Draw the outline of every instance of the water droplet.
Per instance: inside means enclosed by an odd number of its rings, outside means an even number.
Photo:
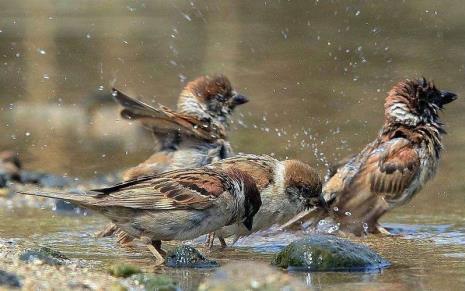
[[[182,14],[183,16],[186,20],[191,21],[192,21],[191,17],[187,14],[183,13]]]
[[[352,215],[351,212],[347,212],[349,211],[345,212],[346,217],[347,216],[351,216]]]
[[[36,50],[42,55],[45,55],[46,53],[47,52],[43,49],[40,48]]]
[[[365,234],[366,233],[367,235],[368,231],[368,224],[367,223],[363,223],[362,226]]]
[[[333,209],[336,213],[337,212],[339,211],[338,207],[334,207]]]
[[[43,74],[43,78],[45,79],[49,79],[50,78],[48,74],[44,73],[46,74]]]
[[[359,14],[361,13],[360,10],[357,10],[355,14],[355,16],[361,15]]]
[[[86,36],[87,39],[90,39],[91,38],[91,34],[89,33],[87,33]]]
[[[30,132],[26,132],[25,135],[26,136],[30,136],[32,134]]]

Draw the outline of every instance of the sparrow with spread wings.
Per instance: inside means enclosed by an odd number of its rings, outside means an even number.
[[[225,171],[207,168],[176,170],[150,177],[145,177],[129,181],[107,188],[89,191],[79,194],[73,194],[64,192],[48,193],[44,192],[30,193],[20,192],[21,194],[41,196],[65,200],[95,211],[107,217],[131,239],[137,238],[143,241],[156,258],[156,264],[164,263],[163,252],[161,248],[161,241],[175,240],[188,240],[217,230],[224,226],[234,224],[242,224],[248,229],[252,228],[254,216],[261,206],[260,194],[252,177],[239,169],[232,167]]]
[[[234,91],[228,78],[223,75],[202,76],[187,84],[178,98],[177,112],[161,105],[154,107],[130,97],[115,89],[113,93],[115,100],[125,108],[121,112],[121,116],[126,119],[139,121],[145,127],[152,131],[160,145],[160,149],[145,161],[137,166],[130,169],[123,174],[125,180],[161,172],[177,169],[199,167],[224,158],[232,156],[232,150],[227,138],[227,129],[231,115],[236,106],[247,103],[248,99]]]
[[[359,154],[351,158],[339,168],[323,187],[324,199],[329,206],[329,213],[340,225],[340,229],[359,235],[366,233],[389,233],[378,224],[378,219],[389,210],[409,202],[420,189],[435,175],[438,165],[442,148],[442,135],[445,134],[444,126],[439,117],[439,112],[443,109],[444,105],[457,99],[456,94],[438,90],[434,84],[424,79],[417,80],[408,80],[402,81],[395,85],[389,93],[385,102],[385,115],[384,124],[377,138],[363,149]]]

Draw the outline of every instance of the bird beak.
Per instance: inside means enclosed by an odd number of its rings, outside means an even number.
[[[232,98],[232,104],[235,106],[244,104],[248,102],[249,102],[249,100],[246,96],[239,94],[236,93]]]
[[[336,197],[337,196],[333,193],[328,193],[324,194],[322,193],[319,198],[320,198],[320,203],[322,207],[328,210],[329,210],[330,206],[334,201]]]
[[[252,230],[253,222],[253,216],[248,216],[243,222],[244,226],[250,231]]]
[[[454,93],[445,91],[441,91],[441,101],[440,99],[441,105],[447,104],[457,99],[457,95]]]
[[[329,206],[328,201],[325,200],[321,194],[319,197],[319,206],[325,209],[329,209]]]

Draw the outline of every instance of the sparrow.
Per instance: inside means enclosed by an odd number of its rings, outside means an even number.
[[[237,168],[232,167],[225,171],[207,168],[177,170],[124,182],[111,187],[89,191],[79,194],[60,192],[51,193],[45,192],[34,193],[28,192],[18,192],[22,194],[40,196],[65,200],[97,212],[107,217],[118,227],[132,238],[141,239],[155,256],[157,265],[164,262],[163,256],[164,252],[161,248],[161,241],[176,240],[180,241],[192,239],[204,234],[215,231],[226,225],[235,224],[243,224],[247,229],[251,229],[253,224],[253,218],[261,206],[260,194],[254,180],[251,176]]]
[[[239,169],[253,178],[260,193],[262,201],[262,205],[256,214],[251,228],[247,228],[240,225],[234,225],[226,226],[214,233],[210,234],[207,240],[207,247],[211,249],[213,245],[214,238],[216,235],[221,243],[222,247],[226,247],[225,238],[229,237],[234,235],[235,241],[241,237],[249,235],[254,232],[266,229],[276,224],[281,224],[287,221],[301,211],[311,207],[321,206],[321,198],[322,182],[318,173],[311,167],[307,164],[297,160],[287,160],[281,161],[266,155],[241,154],[206,166],[208,168],[227,171],[231,169]]]
[[[12,151],[2,151],[0,154],[0,187],[5,187],[8,181],[20,181],[21,176],[22,164],[18,157],[16,153]]]
[[[435,174],[437,170],[441,152],[443,148],[442,137],[446,132],[444,126],[439,117],[439,113],[445,105],[453,101],[457,98],[456,94],[440,90],[432,83],[423,78],[419,80],[405,80],[398,83],[390,90],[385,102],[384,124],[375,140],[366,146],[359,154],[352,157],[344,164],[339,167],[323,187],[323,198],[329,206],[327,212],[334,220],[340,224],[340,230],[360,235],[368,233],[376,233],[389,234],[378,222],[381,216],[393,208],[403,205],[410,201]]]
[[[178,99],[176,112],[162,105],[154,107],[128,96],[117,89],[113,89],[113,95],[116,101],[125,108],[121,112],[122,117],[129,120],[137,120],[145,127],[151,130],[160,144],[160,149],[144,162],[124,173],[124,179],[129,180],[138,177],[177,169],[199,167],[233,155],[233,151],[227,139],[227,129],[231,115],[236,106],[248,103],[248,98],[234,91],[228,78],[223,75],[202,76],[188,83],[182,91]]]
[[[159,143],[159,150],[141,164],[126,171],[122,176],[125,181],[145,176],[177,169],[201,167],[212,162],[233,156],[233,151],[230,144],[227,140],[226,130],[232,113],[236,106],[248,103],[248,98],[234,91],[228,78],[222,74],[212,76],[202,76],[188,83],[182,91],[178,99],[176,112],[162,105],[154,107],[128,96],[117,89],[113,89],[113,98],[124,108],[120,113],[123,118],[129,120],[136,120],[151,131]],[[104,237],[116,234],[119,243],[123,245],[129,244],[133,240],[113,224],[108,224],[102,232],[97,233],[97,237]]]

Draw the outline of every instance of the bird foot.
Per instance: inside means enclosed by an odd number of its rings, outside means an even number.
[[[374,233],[377,234],[385,236],[395,236],[391,233],[385,228],[380,225],[377,225],[376,227],[375,225],[375,229]]]
[[[211,252],[213,248],[214,244],[214,240],[216,236],[214,232],[213,233],[209,233],[207,236],[206,243],[205,241],[204,247],[206,248],[207,252]],[[227,246],[227,244],[224,238],[220,236],[217,236],[218,239],[221,245],[221,250],[225,249]]]
[[[154,255],[155,259],[155,266],[159,266],[163,264],[165,261],[164,256],[166,256],[166,252],[165,251],[161,249],[161,241],[157,240],[155,240],[155,241],[150,238],[146,237],[140,237],[140,240],[145,243],[150,252]]]
[[[95,236],[95,237],[100,238],[112,236],[118,228],[115,224],[111,223],[110,222],[103,230],[96,233]]]

